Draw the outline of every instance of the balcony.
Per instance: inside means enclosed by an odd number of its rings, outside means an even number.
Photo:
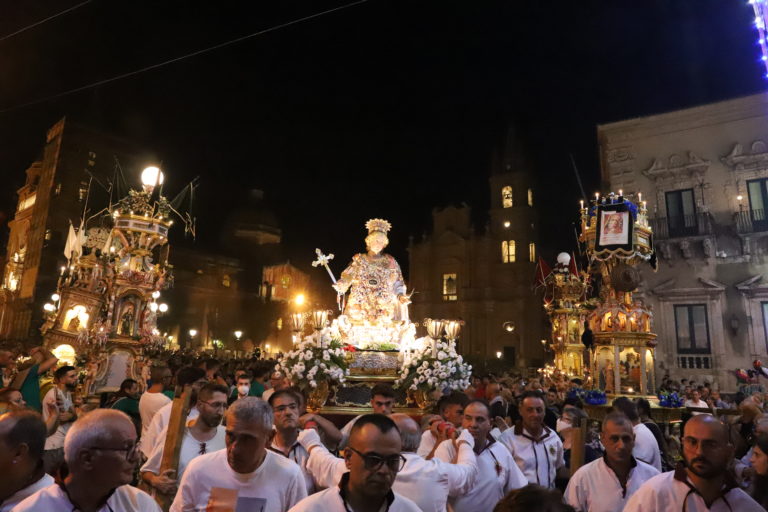
[[[766,213],[764,209],[751,209],[747,210],[743,210],[735,214],[736,224],[737,233],[752,233],[768,231],[768,219],[766,219]]]
[[[704,212],[694,214],[672,217],[658,217],[650,220],[654,235],[654,240],[662,240],[674,238],[704,236],[712,234],[712,222],[709,214]]]

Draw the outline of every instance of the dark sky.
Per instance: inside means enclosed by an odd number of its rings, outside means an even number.
[[[344,2],[257,1],[227,2],[163,0],[122,2],[95,1],[0,43],[0,110],[12,109],[0,114],[0,208],[8,211],[27,165],[40,153],[46,128],[65,115],[135,140],[162,157],[168,188],[180,187],[195,176],[201,176],[198,246],[215,249],[219,226],[232,206],[241,203],[247,188],[260,187],[280,219],[288,251],[309,261],[316,246],[335,253],[342,262],[362,248],[363,224],[370,217],[386,217],[394,223],[390,251],[404,263],[407,236],[423,232],[433,207],[466,202],[481,212],[488,207],[487,179],[492,151],[510,121],[525,133],[541,184],[548,188],[538,193],[549,256],[565,248],[579,195],[569,157],[572,153],[590,195],[597,187],[599,173],[595,132],[597,124],[754,93],[765,89],[751,8],[745,0],[611,0],[399,1],[373,0],[144,73],[53,100],[17,109],[11,107],[156,63],[338,6]],[[22,2],[0,1],[0,37],[80,2],[76,0]]]

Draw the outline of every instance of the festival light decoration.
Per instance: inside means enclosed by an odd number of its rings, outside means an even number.
[[[763,77],[768,78],[768,46],[766,40],[766,29],[768,25],[768,0],[749,0],[749,4],[751,4],[754,10],[755,15],[755,19],[754,23],[759,35],[758,43],[760,46],[762,54],[761,56],[761,60],[766,67],[766,72]]]

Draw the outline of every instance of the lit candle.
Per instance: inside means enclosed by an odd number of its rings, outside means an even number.
[[[642,201],[642,193],[640,192],[639,191],[638,196],[639,201],[643,202]]]
[[[580,200],[580,208],[583,209],[584,207],[584,201],[582,200]]]
[[[623,192],[622,189],[619,189],[619,196],[623,196]]]

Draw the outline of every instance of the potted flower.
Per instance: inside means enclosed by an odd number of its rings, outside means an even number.
[[[319,410],[326,403],[329,393],[331,383],[339,384],[345,382],[345,378],[349,373],[348,364],[345,355],[344,345],[338,337],[338,333],[333,331],[329,326],[303,339],[296,344],[294,349],[284,355],[279,361],[275,369],[284,373],[291,382],[308,395],[307,408],[313,411]]]
[[[461,355],[456,352],[455,342],[439,339],[421,338],[421,348],[417,348],[412,352],[405,355],[400,372],[400,377],[394,384],[404,390],[413,394],[419,407],[424,410],[434,404],[433,392],[437,391],[441,393],[447,390],[463,390],[469,387],[472,367],[464,361]]]

